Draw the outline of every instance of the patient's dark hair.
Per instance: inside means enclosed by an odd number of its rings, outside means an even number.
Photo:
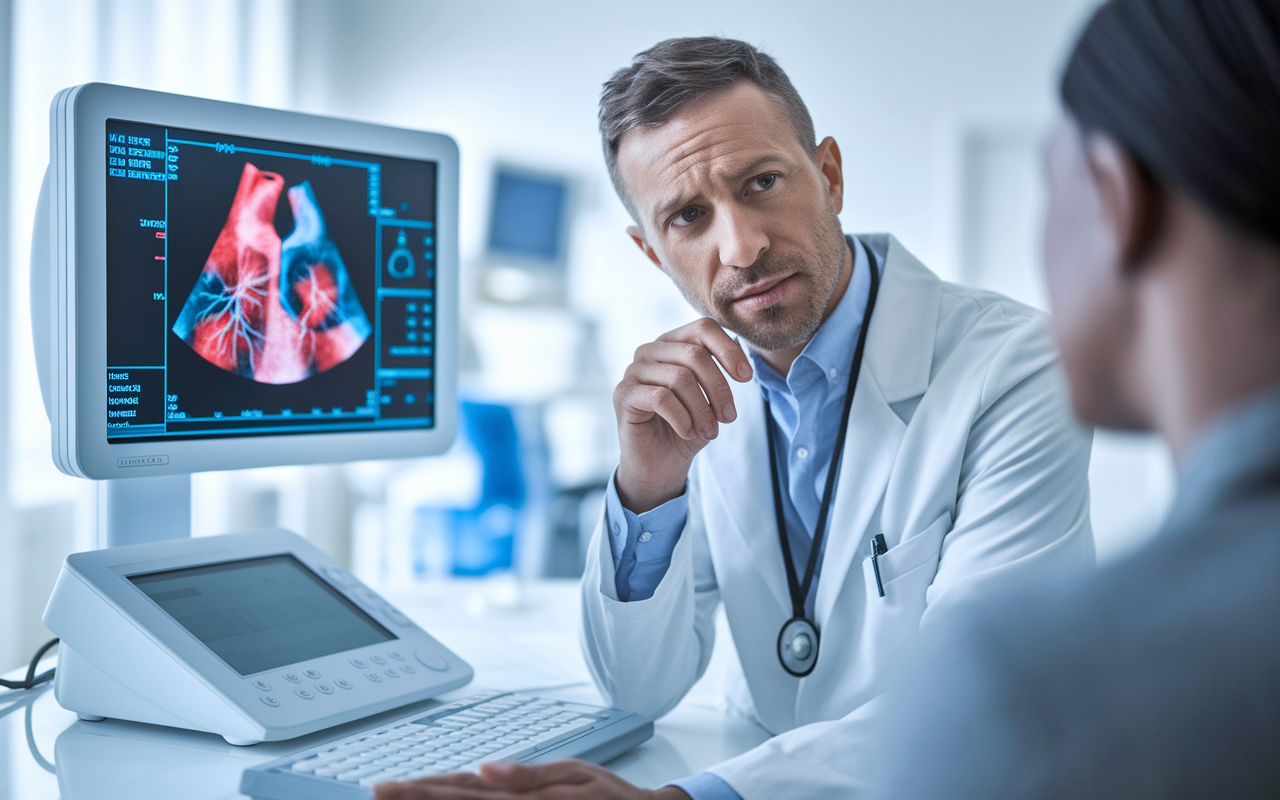
[[[606,164],[615,189],[634,218],[639,219],[618,172],[617,153],[621,137],[633,128],[658,126],[668,121],[689,104],[743,79],[752,82],[777,101],[802,145],[816,159],[815,129],[808,110],[785,73],[773,58],[746,42],[718,37],[670,38],[636,55],[630,66],[619,70],[603,85],[598,116]]]
[[[1280,244],[1280,4],[1275,0],[1110,0],[1097,11],[1082,34],[1063,75],[1061,93],[1064,104],[1085,131],[1102,131],[1118,140],[1144,168],[1158,180],[1186,194],[1224,222]]]

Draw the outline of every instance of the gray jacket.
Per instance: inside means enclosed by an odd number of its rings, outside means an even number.
[[[1115,798],[1280,797],[1280,389],[1275,389],[1215,423],[1183,460],[1179,496],[1162,532],[1137,554],[1087,576],[1065,576],[1054,585],[1028,588],[972,605],[931,644],[916,675],[896,694],[896,721],[886,738],[876,796],[890,798]]]

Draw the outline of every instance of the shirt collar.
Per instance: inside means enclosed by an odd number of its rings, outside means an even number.
[[[829,387],[846,383],[870,291],[870,258],[864,245],[857,237],[847,236],[854,258],[853,275],[840,301],[796,359],[786,379],[750,346],[747,350],[763,390],[789,395],[793,394],[790,382],[797,374],[796,366],[803,360],[813,364],[825,379]]]

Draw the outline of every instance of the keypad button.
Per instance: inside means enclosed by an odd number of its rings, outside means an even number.
[[[380,655],[373,655],[369,657],[373,663],[381,666],[387,663],[386,659]]]
[[[298,674],[290,672],[292,673],[286,673],[283,675],[284,679],[292,683],[297,684],[301,682],[302,678]]]
[[[303,674],[308,678],[314,680],[320,679],[321,675],[317,670],[309,669],[305,670]]]
[[[260,698],[261,702],[271,707],[279,707],[281,702],[273,696],[269,695],[262,695]]]
[[[414,653],[415,657],[421,664],[429,669],[440,672],[448,671],[449,667],[448,663],[443,657],[436,653],[429,650],[419,650]]]
[[[383,678],[379,673],[375,672],[369,672],[365,674],[367,679],[373,682],[378,683],[382,682]]]
[[[263,692],[268,692],[272,691],[272,686],[267,682],[263,680],[257,680],[253,682],[254,687],[258,689]]]
[[[404,664],[399,666],[399,669],[403,672],[407,674],[416,674],[416,668],[409,664]]]
[[[368,666],[367,662],[362,659],[358,658],[354,658],[350,660],[350,663],[358,669],[366,669]]]
[[[315,699],[315,694],[309,690],[299,687],[294,690],[294,693],[301,698],[306,700]]]
[[[393,678],[399,678],[400,675],[395,668],[389,668],[384,671],[387,676]]]
[[[314,686],[320,692],[327,695],[333,693],[333,687],[325,683],[319,683]]]
[[[348,681],[340,678],[334,680],[334,684],[341,689],[348,690],[352,688],[352,684]]]
[[[405,660],[405,656],[397,651],[392,651],[387,654],[392,658],[397,661],[401,661]]]

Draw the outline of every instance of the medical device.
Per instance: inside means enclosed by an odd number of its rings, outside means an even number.
[[[485,761],[510,760],[534,764],[572,756],[601,764],[650,738],[654,723],[645,717],[623,711],[541,698],[521,693],[485,692],[395,720],[381,726],[245,770],[239,791],[258,800],[289,800],[300,797],[334,800],[369,800],[372,785],[386,781],[403,781],[449,772],[472,771]]]
[[[88,721],[110,717],[215,733],[237,746],[291,738],[435,696],[470,682],[473,669],[376,593],[294,533],[276,531],[174,540],[72,554],[67,558],[44,615],[44,623],[62,639],[55,685],[58,703]]]
[[[40,379],[52,427],[53,460],[65,474],[108,481],[101,518],[110,530],[100,544],[119,544],[189,535],[189,472],[429,455],[444,451],[453,440],[456,421],[456,348],[458,153],[453,140],[443,135],[99,84],[62,90],[51,104],[51,158],[38,208],[32,256],[32,315]],[[151,484],[133,479],[158,476],[184,476]]]

